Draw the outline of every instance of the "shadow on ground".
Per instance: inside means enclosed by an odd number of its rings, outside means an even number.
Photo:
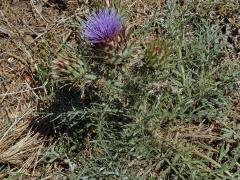
[[[132,122],[131,117],[126,115],[129,112],[122,110],[121,104],[115,102],[112,107],[108,107],[104,104],[99,103],[101,102],[100,98],[96,96],[92,96],[94,89],[88,89],[86,97],[82,98],[82,93],[77,89],[71,88],[67,86],[58,91],[52,103],[46,108],[39,112],[39,117],[34,120],[31,125],[31,129],[37,133],[39,133],[45,136],[52,136],[57,139],[63,136],[69,137],[71,139],[77,140],[78,142],[83,144],[85,138],[90,134],[92,138],[97,135],[96,129],[98,128],[99,124],[102,124],[103,128],[109,128],[106,130],[110,130],[116,138],[121,138],[121,134],[124,128],[124,126]]]

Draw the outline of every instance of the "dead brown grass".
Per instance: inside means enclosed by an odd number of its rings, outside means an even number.
[[[54,32],[59,28],[58,33],[69,36],[69,29],[57,27],[64,23],[64,18],[72,15],[78,7],[78,0],[69,1],[63,6],[53,1],[44,1],[45,4],[39,4],[31,0],[4,0],[0,2],[0,79],[0,165],[6,164],[12,167],[11,170],[15,172],[23,172],[33,177],[37,175],[39,161],[41,154],[52,141],[51,137],[32,131],[31,125],[35,118],[34,113],[38,108],[38,105],[45,93],[45,84],[38,84],[34,79],[35,68],[43,62],[32,55],[32,51],[38,48],[39,42],[49,43],[44,40],[44,36],[49,32]],[[55,45],[53,51],[58,52],[61,48],[62,40],[55,36],[56,40],[51,43]],[[0,178],[2,178],[6,175],[2,175]]]

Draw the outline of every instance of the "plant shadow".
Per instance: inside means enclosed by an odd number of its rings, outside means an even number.
[[[99,96],[93,95],[94,88],[89,88],[84,98],[82,92],[78,89],[70,88],[70,86],[65,86],[57,91],[54,99],[50,105],[39,112],[39,116],[31,123],[31,128],[35,133],[39,133],[44,136],[51,136],[57,139],[64,137],[74,140],[76,142],[80,143],[79,146],[83,145],[86,138],[87,137],[91,136],[91,138],[98,136],[96,130],[100,124],[100,121],[104,120],[107,126],[113,135],[117,138],[121,138],[121,134],[124,130],[124,126],[132,122],[132,117],[126,116],[127,108],[124,112],[121,103],[115,102],[113,103],[114,109],[105,108],[109,105],[105,104],[102,104]]]

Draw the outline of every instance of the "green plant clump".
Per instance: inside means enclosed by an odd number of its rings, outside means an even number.
[[[93,178],[108,179],[134,179],[138,178],[149,179],[161,178],[166,179],[234,179],[239,178],[240,169],[239,154],[239,125],[236,116],[229,116],[233,110],[234,103],[238,96],[236,92],[236,83],[239,79],[239,64],[225,60],[218,30],[213,28],[207,20],[193,13],[195,7],[188,2],[183,5],[179,4],[174,1],[168,1],[160,10],[156,10],[155,15],[149,18],[149,22],[142,27],[133,27],[129,37],[123,43],[120,48],[108,50],[91,45],[78,33],[78,44],[74,46],[66,43],[55,59],[50,61],[49,75],[49,83],[55,98],[49,104],[48,110],[42,113],[48,113],[59,138],[58,144],[52,151],[58,154],[53,161],[61,157],[69,158],[68,168],[61,174],[73,179],[89,179]]]

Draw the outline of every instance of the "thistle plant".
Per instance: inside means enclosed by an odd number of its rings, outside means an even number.
[[[85,38],[87,42],[89,42],[90,46],[84,42],[79,46],[84,45],[79,48],[78,58],[75,57],[65,58],[62,60],[58,58],[53,63],[53,74],[55,78],[61,81],[67,81],[82,88],[86,83],[92,80],[101,79],[107,74],[112,74],[107,70],[112,70],[113,66],[117,64],[112,62],[114,61],[116,56],[110,53],[113,51],[118,50],[121,45],[123,38],[124,27],[121,19],[116,10],[112,8],[105,8],[92,13],[87,19],[83,26],[83,31],[82,33]],[[107,59],[111,60],[109,66],[109,62],[105,61],[105,63],[99,64],[99,61],[95,61],[97,57],[97,60],[103,59]],[[63,57],[67,55],[63,51]],[[97,77],[93,74],[98,74]]]
[[[123,39],[122,35],[124,31],[124,27],[121,19],[116,10],[112,8],[111,9],[107,8],[103,9],[101,9],[97,12],[93,12],[88,18],[84,25],[84,30],[83,34],[87,41],[93,44],[106,49],[111,49],[119,47]]]

